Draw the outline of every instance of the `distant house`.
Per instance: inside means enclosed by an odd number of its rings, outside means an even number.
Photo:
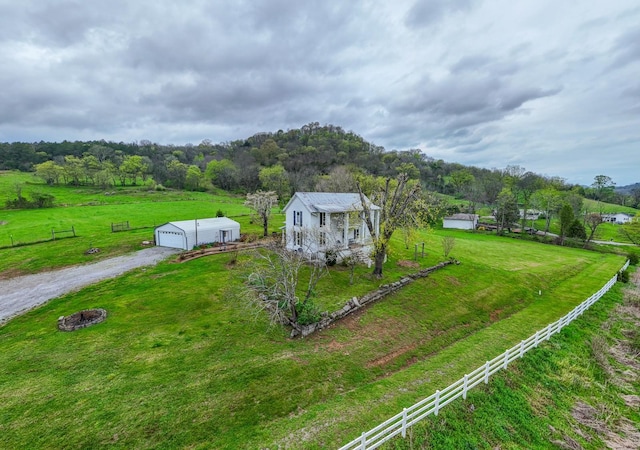
[[[604,222],[618,224],[622,224],[630,222],[632,219],[634,217],[626,213],[615,213],[613,214],[602,214],[603,223]]]
[[[524,217],[524,209],[519,209],[519,213],[520,219],[524,218],[527,220],[538,220],[541,214],[542,214],[541,211],[531,209],[527,209],[526,217]]]
[[[155,228],[154,234],[156,245],[166,247],[177,248],[185,250],[190,250],[199,245],[215,243],[216,242],[224,243],[233,241],[240,238],[240,223],[225,217],[219,217],[217,218],[209,218],[170,222],[162,225]]]
[[[475,214],[466,214],[461,213],[448,216],[443,218],[443,228],[469,230],[473,230],[477,227],[478,221],[479,216]]]
[[[372,239],[364,218],[364,212],[359,193],[340,193],[296,192],[284,208],[285,217],[284,238],[286,247],[291,250],[298,251],[311,255],[324,257],[328,250],[337,252],[343,257],[349,254],[351,250],[360,249],[368,254],[371,249]],[[365,195],[365,201],[370,212],[370,218],[376,234],[379,230],[380,220],[380,208],[372,203]]]

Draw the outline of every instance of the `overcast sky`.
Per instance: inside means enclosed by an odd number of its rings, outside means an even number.
[[[263,0],[168,1],[164,0],[29,0],[0,0],[0,142],[104,139],[129,142],[146,139],[163,144],[197,144],[207,138],[215,143],[245,138],[258,132],[294,129],[310,122],[339,125],[388,150],[418,148],[433,158],[490,168],[517,165],[544,175],[563,177],[572,183],[591,184],[595,175],[606,174],[619,186],[640,181],[640,3],[636,0],[549,1],[545,0],[431,0],[427,1]]]

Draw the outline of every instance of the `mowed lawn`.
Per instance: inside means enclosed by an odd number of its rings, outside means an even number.
[[[55,300],[0,327],[0,446],[4,448],[336,448],[405,407],[455,380],[569,311],[602,286],[624,263],[623,257],[463,232],[424,231],[417,242],[425,242],[427,256],[418,262],[424,267],[442,260],[440,240],[445,233],[456,237],[456,246],[452,253],[462,264],[448,267],[307,339],[290,340],[286,331],[269,325],[263,314],[250,308],[241,292],[251,254],[240,254],[235,264],[232,255],[216,255],[180,264],[169,261],[152,268],[141,269]],[[394,243],[382,282],[371,278],[366,267],[358,268],[354,285],[349,285],[347,269],[334,267],[318,286],[316,301],[324,309],[334,310],[354,295],[360,295],[411,270],[397,266],[399,261],[413,258],[413,246],[406,250],[399,241]],[[56,331],[57,317],[95,306],[107,309],[109,316],[105,323],[72,333]],[[149,214],[158,205],[141,205]],[[73,239],[43,246],[69,245]]]

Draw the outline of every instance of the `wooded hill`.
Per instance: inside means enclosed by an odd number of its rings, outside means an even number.
[[[612,182],[602,190],[567,184],[559,177],[549,178],[529,172],[519,166],[491,169],[479,168],[433,159],[418,149],[388,151],[365,140],[355,133],[333,125],[321,125],[317,121],[292,130],[258,133],[245,139],[215,144],[206,139],[197,145],[188,144],[181,146],[165,145],[144,141],[131,143],[100,141],[72,142],[0,143],[0,170],[34,171],[49,183],[88,184],[103,187],[144,182],[151,178],[161,186],[180,189],[203,190],[212,185],[228,191],[251,192],[261,188],[275,190],[282,199],[297,191],[331,190],[330,186],[321,184],[340,166],[352,175],[357,174],[392,177],[405,172],[413,179],[420,180],[425,189],[466,199],[471,203],[495,204],[501,190],[506,186],[512,188],[519,184],[522,192],[550,187],[562,191],[573,191],[581,196],[636,207],[640,204],[640,187],[617,193]]]

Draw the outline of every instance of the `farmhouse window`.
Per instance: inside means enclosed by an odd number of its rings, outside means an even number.
[[[293,222],[294,226],[302,226],[302,211],[294,211],[293,214],[294,214],[293,218]]]
[[[319,226],[321,227],[325,227],[326,225],[326,213],[322,212],[320,213],[319,214]]]
[[[325,246],[326,244],[326,233],[322,232],[319,235],[319,245],[321,246]]]
[[[294,232],[294,238],[296,247],[297,246],[302,247],[303,243],[302,232]]]
[[[359,228],[355,228],[354,230],[353,228],[353,239],[356,240],[360,237],[360,230]]]

